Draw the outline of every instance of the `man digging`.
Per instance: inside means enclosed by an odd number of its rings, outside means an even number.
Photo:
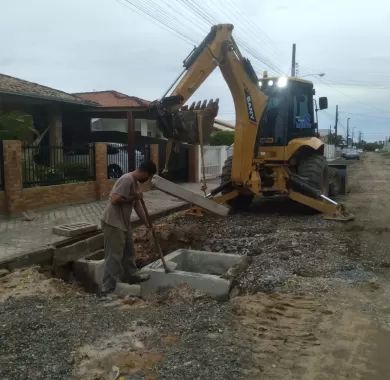
[[[152,161],[148,161],[141,164],[138,169],[123,175],[116,181],[110,193],[109,200],[102,217],[102,228],[104,236],[104,243],[105,259],[103,280],[100,295],[103,296],[114,291],[118,281],[132,284],[147,280],[149,276],[138,271],[135,261],[135,251],[132,237],[131,218],[133,207],[142,222],[149,228],[151,227],[148,222],[140,201],[142,194],[140,190],[139,183],[143,183],[150,179],[156,172],[156,166]]]

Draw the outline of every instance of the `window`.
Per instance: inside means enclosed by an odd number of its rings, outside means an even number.
[[[310,115],[309,99],[307,95],[303,94],[298,94],[294,96],[294,110],[295,124],[295,128],[301,129],[310,128],[312,127],[312,119]]]

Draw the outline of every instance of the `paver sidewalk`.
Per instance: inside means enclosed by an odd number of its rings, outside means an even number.
[[[52,226],[68,223],[87,222],[97,224],[100,228],[100,220],[102,213],[107,201],[99,201],[90,203],[68,206],[62,206],[58,208],[44,211],[40,211],[31,213],[34,217],[33,221],[28,221],[22,218],[17,218],[6,220],[0,220],[0,263],[8,260],[39,249],[44,248],[67,238],[56,235],[52,233]],[[157,190],[152,190],[144,193],[145,202],[149,211],[152,216],[165,213],[182,207],[187,203]],[[134,211],[132,220],[138,219]]]

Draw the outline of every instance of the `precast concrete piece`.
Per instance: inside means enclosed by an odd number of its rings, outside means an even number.
[[[202,196],[192,192],[179,185],[178,185],[159,176],[155,175],[152,180],[152,184],[158,189],[172,195],[196,205],[213,213],[222,216],[227,216],[231,210],[229,208],[223,205],[217,203]]]
[[[80,259],[73,263],[73,273],[76,279],[83,284],[86,289],[94,292],[99,289],[102,283],[104,268],[104,251],[98,251],[89,257]],[[141,297],[141,286],[138,284],[129,284],[118,282],[113,293],[121,297],[131,296],[132,297]]]
[[[82,258],[74,262],[73,263],[73,273],[76,279],[83,284],[83,285],[87,290],[94,291],[99,288],[102,282],[104,269],[104,251],[98,251],[88,257]]]
[[[165,273],[161,260],[158,260],[144,267],[141,271],[150,274],[150,279],[141,284],[142,296],[147,296],[162,289],[167,288],[175,287],[184,283],[193,289],[198,290],[204,293],[219,299],[225,299],[228,297],[231,285],[231,280],[222,277],[230,268],[241,263],[244,259],[242,256],[231,254],[183,249],[179,249],[165,256],[168,267],[175,267],[175,270],[169,273]]]
[[[56,234],[61,236],[72,237],[82,234],[94,231],[96,231],[98,227],[96,224],[94,224],[83,222],[79,222],[81,223],[65,224],[53,227],[52,231]]]

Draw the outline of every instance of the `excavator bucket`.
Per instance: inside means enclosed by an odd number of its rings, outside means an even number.
[[[164,137],[177,141],[193,144],[207,143],[213,128],[214,120],[218,112],[218,107],[219,99],[214,100],[212,99],[207,102],[207,100],[192,103],[190,107],[186,105],[175,111],[171,111],[166,108],[161,112],[159,112],[158,121],[160,130],[163,132]]]

